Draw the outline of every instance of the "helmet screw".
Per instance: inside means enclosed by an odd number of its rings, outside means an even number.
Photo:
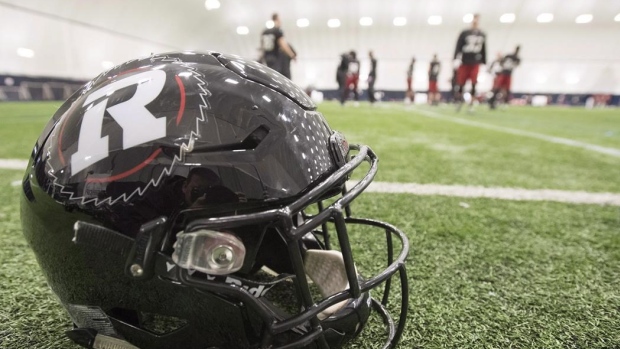
[[[234,255],[231,247],[226,245],[220,245],[213,249],[212,255],[213,257],[214,262],[221,266],[225,266],[233,262]]]
[[[143,268],[138,264],[132,264],[130,267],[130,271],[133,277],[139,277],[143,275]]]

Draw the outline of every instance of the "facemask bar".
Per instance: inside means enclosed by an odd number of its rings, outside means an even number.
[[[260,315],[265,325],[265,329],[262,338],[262,347],[272,347],[273,337],[309,322],[312,329],[307,333],[293,342],[277,348],[297,348],[308,345],[316,341],[319,348],[329,348],[324,336],[318,316],[320,312],[335,304],[350,299],[356,299],[380,284],[385,283],[384,294],[381,303],[373,299],[373,308],[380,314],[388,328],[388,337],[383,348],[393,348],[400,338],[405,326],[408,298],[408,283],[404,264],[409,248],[409,243],[405,234],[394,226],[376,220],[352,218],[347,210],[349,204],[369,186],[377,171],[378,167],[376,154],[367,146],[351,145],[351,149],[359,150],[355,156],[329,177],[290,205],[279,209],[243,215],[193,220],[187,225],[185,231],[189,232],[199,229],[212,229],[268,222],[278,222],[278,230],[287,243],[290,257],[295,269],[301,300],[305,309],[300,313],[284,320],[278,319],[266,305],[242,288],[194,277],[186,270],[178,267],[178,279],[184,284],[208,291],[232,296],[244,302]],[[313,301],[306,278],[301,247],[297,241],[320,226],[327,237],[326,222],[334,223],[342,254],[350,288],[332,295],[318,302]],[[375,226],[385,230],[388,250],[388,267],[373,277],[360,282],[355,267],[348,238],[347,224],[355,224]],[[322,210],[295,228],[293,222],[293,217],[314,202],[319,202],[322,195],[335,186],[343,182],[362,162],[368,162],[371,166],[364,178],[328,207],[318,206]],[[398,326],[396,329],[393,320],[386,309],[392,277],[397,271],[400,276],[402,300]],[[402,249],[394,261],[393,234],[401,241]],[[330,247],[327,239],[326,247]]]

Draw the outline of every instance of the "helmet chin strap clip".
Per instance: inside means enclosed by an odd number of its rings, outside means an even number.
[[[155,256],[160,247],[162,239],[165,233],[166,221],[166,217],[160,217],[142,225],[139,230],[135,239],[133,239],[120,233],[102,226],[82,221],[77,221],[74,226],[74,235],[73,242],[79,245],[91,246],[121,255],[127,257],[125,268],[125,273],[132,278],[138,280],[145,280],[153,277],[155,266]]]
[[[134,279],[143,280],[151,278],[153,275],[155,263],[155,253],[159,250],[162,238],[165,233],[166,221],[166,217],[160,217],[142,225],[136,237],[135,242],[129,254],[125,268],[125,273]]]

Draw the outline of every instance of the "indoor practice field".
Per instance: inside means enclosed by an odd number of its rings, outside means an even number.
[[[407,267],[409,286],[409,318],[399,348],[620,348],[620,114],[617,109],[511,107],[492,112],[479,108],[474,115],[455,112],[453,106],[436,107],[391,103],[344,105],[326,101],[318,106],[332,128],[343,132],[351,144],[365,143],[379,155],[379,169],[374,186],[351,205],[355,216],[371,216],[398,226],[408,235],[411,247]],[[0,104],[0,274],[0,348],[31,348],[52,349],[79,348],[62,334],[70,328],[71,321],[50,290],[22,234],[19,211],[22,169],[6,169],[28,159],[35,140],[61,102],[4,102]],[[361,269],[383,263],[374,253],[380,246],[364,245],[364,234],[358,231],[359,244],[354,247],[354,256]],[[368,326],[351,348],[378,348],[385,333],[380,321]],[[398,303],[400,293],[394,288],[392,304]]]

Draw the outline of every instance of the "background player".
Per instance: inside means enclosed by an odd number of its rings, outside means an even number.
[[[346,81],[346,76],[348,68],[349,55],[347,51],[340,56],[340,62],[337,68],[336,76],[336,80],[338,84],[338,90],[340,94],[344,93],[344,85]]]
[[[280,55],[287,55],[291,60],[295,60],[296,56],[288,44],[280,27],[281,23],[278,14],[274,13],[272,16],[272,20],[274,24],[274,28],[265,29],[261,36],[261,48],[263,52],[263,60],[267,66],[275,70],[284,75],[286,72],[283,68],[284,59]],[[290,78],[290,69],[289,73],[287,77]]]
[[[280,55],[281,63],[281,71],[280,73],[290,79],[291,79],[291,68],[290,70],[292,58],[288,55],[286,54],[282,54]],[[290,42],[287,42],[288,45],[290,49],[293,53],[295,58],[297,55],[297,53],[293,46]]]
[[[374,86],[376,78],[376,71],[377,61],[374,55],[373,51],[369,51],[370,65],[370,71],[368,77],[368,97],[371,104],[372,104],[377,101],[376,100],[374,95],[375,93]]]
[[[428,94],[429,96],[428,100],[431,105],[438,105],[441,98],[441,96],[438,90],[437,82],[438,80],[438,75],[441,69],[441,65],[437,58],[437,54],[434,54],[433,59],[430,64],[428,73],[429,77],[429,81]]]
[[[501,52],[497,52],[496,58],[488,67],[488,73],[492,75],[493,77],[493,84],[492,91],[495,91],[496,88],[499,80],[498,79],[499,75],[501,72],[501,63],[502,57],[503,57]]]
[[[471,28],[462,31],[458,38],[454,55],[454,59],[461,62],[457,74],[457,85],[455,93],[455,97],[458,106],[457,111],[461,108],[463,101],[463,97],[464,87],[467,81],[471,81],[471,94],[470,111],[472,111],[474,101],[476,94],[476,86],[479,69],[480,64],[486,64],[486,36],[479,28],[479,14],[475,14],[473,18]]]
[[[341,105],[347,100],[349,95],[352,89],[354,95],[354,99],[357,103],[359,100],[359,94],[358,90],[359,76],[360,63],[356,56],[356,52],[352,50],[349,52],[347,64],[347,70],[345,82],[342,95],[341,96]]]
[[[415,62],[415,57],[413,57],[407,71],[407,88],[406,92],[405,101],[410,103],[414,102],[415,97],[413,89],[413,78]]]
[[[520,64],[519,51],[521,46],[517,46],[514,53],[506,55],[501,59],[500,64],[501,69],[497,77],[496,83],[494,85],[493,94],[489,101],[490,108],[495,110],[496,106],[497,100],[503,100],[504,104],[508,104],[510,100],[511,86],[511,77],[513,69]]]
[[[456,62],[458,61],[454,60],[452,66],[452,75],[449,81],[451,85],[451,96],[450,102],[453,103],[457,103],[456,96],[457,87],[458,87],[457,81],[458,69],[460,65],[460,61]]]

